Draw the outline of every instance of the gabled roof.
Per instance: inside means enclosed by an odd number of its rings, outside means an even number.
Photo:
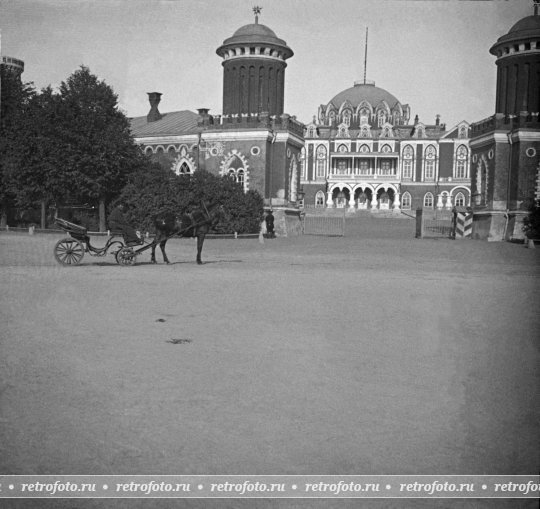
[[[172,112],[162,114],[162,119],[148,123],[146,116],[136,117],[130,119],[131,125],[131,133],[136,138],[144,137],[163,136],[186,134],[192,132],[197,127],[198,121],[198,114],[188,110]]]

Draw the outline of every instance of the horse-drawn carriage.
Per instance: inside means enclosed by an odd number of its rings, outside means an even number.
[[[155,222],[156,234],[153,240],[144,244],[140,247],[126,245],[121,233],[113,232],[103,247],[92,246],[87,228],[60,218],[56,218],[56,224],[70,235],[58,241],[54,248],[54,255],[59,264],[68,266],[80,264],[86,252],[91,256],[102,257],[109,253],[114,255],[117,263],[123,266],[129,266],[135,263],[136,257],[148,249],[152,249],[151,262],[156,264],[155,249],[159,245],[165,262],[169,263],[165,250],[165,245],[168,239],[174,236],[185,237],[197,237],[197,256],[196,260],[198,264],[202,263],[201,256],[202,248],[206,234],[218,221],[218,213],[222,210],[222,206],[216,203],[207,207],[203,204],[201,209],[196,209],[190,214],[185,214],[178,218],[172,216],[156,218]]]
[[[148,243],[135,250],[124,243],[121,233],[113,233],[107,240],[106,244],[102,247],[92,246],[87,228],[57,217],[56,223],[61,229],[67,232],[69,236],[58,241],[54,248],[54,255],[56,260],[63,265],[78,265],[82,260],[86,252],[91,256],[102,257],[109,253],[114,255],[118,264],[126,266],[134,264],[136,256],[146,250],[152,247],[152,243]]]

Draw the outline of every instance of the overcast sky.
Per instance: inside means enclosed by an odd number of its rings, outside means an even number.
[[[307,124],[320,106],[364,76],[365,29],[369,27],[367,78],[394,95],[401,103],[410,105],[412,118],[417,114],[423,123],[433,123],[437,113],[449,129],[461,120],[476,122],[494,113],[496,69],[495,60],[488,49],[518,21],[533,12],[532,0],[178,0],[0,0],[1,54],[25,61],[24,81],[33,83],[39,89],[48,85],[56,87],[82,65],[110,85],[119,97],[119,105],[128,116],[146,115],[149,109],[147,92],[162,92],[161,112],[207,107],[215,114],[222,111],[222,65],[216,49],[241,26],[255,22],[251,7],[258,4],[263,8],[259,21],[270,28],[295,51],[286,69],[285,110]]]

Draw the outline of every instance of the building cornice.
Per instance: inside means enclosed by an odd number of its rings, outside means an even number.
[[[472,148],[495,143],[508,143],[507,132],[497,132],[493,131],[489,133],[470,140],[469,145]]]

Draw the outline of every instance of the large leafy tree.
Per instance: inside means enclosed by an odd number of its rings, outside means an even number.
[[[80,200],[99,204],[100,230],[106,230],[105,209],[106,203],[118,195],[127,182],[130,174],[138,168],[144,166],[146,162],[139,148],[133,141],[130,131],[129,119],[118,108],[118,97],[107,84],[91,74],[88,68],[82,67],[61,84],[59,91],[61,99],[60,106],[62,137],[64,145],[64,162],[66,169],[73,177],[71,184]]]
[[[82,67],[62,83],[57,93],[49,87],[38,93],[28,94],[22,102],[16,120],[8,126],[9,153],[4,164],[10,185],[15,192],[17,204],[22,207],[32,206],[36,202],[42,202],[42,225],[46,202],[60,206],[67,201],[99,205],[99,226],[102,231],[106,229],[105,204],[119,194],[126,183],[130,174],[148,163],[131,137],[128,118],[117,108],[117,97],[109,86],[90,73],[88,68]]]
[[[0,226],[5,227],[7,220],[8,210],[14,208],[16,201],[16,187],[12,178],[16,167],[17,155],[20,149],[20,145],[15,134],[19,129],[23,120],[30,101],[36,95],[32,84],[22,82],[19,76],[12,72],[6,66],[0,66],[0,81],[1,85],[0,104]]]
[[[9,133],[10,145],[10,178],[16,197],[17,205],[22,208],[30,208],[37,202],[42,203],[42,224],[44,223],[45,203],[61,203],[73,190],[73,169],[64,163],[64,143],[62,137],[61,99],[50,87],[45,89],[39,94],[33,94],[26,103],[22,113],[18,119],[17,123],[11,126]]]

